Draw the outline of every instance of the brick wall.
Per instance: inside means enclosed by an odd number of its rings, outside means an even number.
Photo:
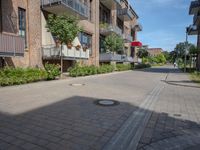
[[[2,21],[3,19],[2,26],[2,32],[12,34],[16,34],[17,36],[19,31],[18,20],[18,8],[22,8],[26,10],[26,33],[27,47],[25,51],[24,57],[17,57],[7,58],[5,59],[6,63],[6,64],[17,67],[18,66],[22,67],[26,67],[30,66],[33,67],[37,66],[41,67],[42,66],[42,62],[40,53],[41,49],[41,29],[40,8],[40,0],[33,0],[35,1],[29,0],[3,0],[2,2],[1,0],[2,8]]]

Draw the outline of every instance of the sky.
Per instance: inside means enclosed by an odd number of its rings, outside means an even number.
[[[170,51],[174,50],[176,44],[180,42],[184,42],[186,38],[186,27],[193,23],[193,16],[189,14],[189,8],[191,1],[192,0],[129,0],[129,2],[133,7],[139,17],[139,23],[141,23],[143,27],[143,31],[138,33],[138,40],[142,42],[144,46],[145,45],[149,45],[150,48],[161,48],[164,50]],[[196,44],[197,38],[196,36],[189,36],[187,40],[191,43]]]

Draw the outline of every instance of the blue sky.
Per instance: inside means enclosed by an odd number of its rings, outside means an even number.
[[[142,42],[145,45],[149,45],[149,47],[159,47],[169,51],[173,50],[177,43],[185,41],[185,34],[186,26],[187,26],[193,23],[192,22],[193,17],[188,14],[191,0],[129,0],[134,9],[139,16],[139,21],[142,25],[143,27],[143,31],[138,33],[138,40]],[[189,36],[189,42],[196,44],[196,36]]]

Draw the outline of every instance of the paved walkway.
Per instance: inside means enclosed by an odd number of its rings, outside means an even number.
[[[19,86],[0,88],[0,150],[58,150],[77,150],[126,149],[134,150],[135,149],[194,149],[200,146],[200,133],[199,129],[200,117],[200,112],[199,108],[200,104],[200,88],[177,86],[166,83],[165,79],[171,80],[171,78],[178,81],[188,77],[170,67],[166,66],[143,70],[135,71],[131,71],[106,75],[80,78],[59,81],[45,82],[31,84]],[[111,107],[104,107],[95,104],[95,101],[100,99],[111,99],[119,101],[121,104]],[[85,86],[71,86],[72,83],[81,83]]]

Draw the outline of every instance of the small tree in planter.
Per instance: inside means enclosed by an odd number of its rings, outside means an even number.
[[[78,33],[82,31],[82,28],[78,26],[78,21],[76,17],[66,15],[66,14],[58,16],[50,14],[48,17],[47,23],[46,27],[47,27],[49,32],[50,32],[60,40],[61,44],[61,74],[63,71],[63,66],[62,49],[62,45],[65,44],[69,47],[68,48],[72,47],[72,42],[78,34]]]
[[[115,34],[110,34],[112,35],[107,36],[105,39],[104,43],[106,50],[114,54],[114,52],[117,52],[122,51],[123,47],[124,47],[124,43],[122,38],[119,36]]]

